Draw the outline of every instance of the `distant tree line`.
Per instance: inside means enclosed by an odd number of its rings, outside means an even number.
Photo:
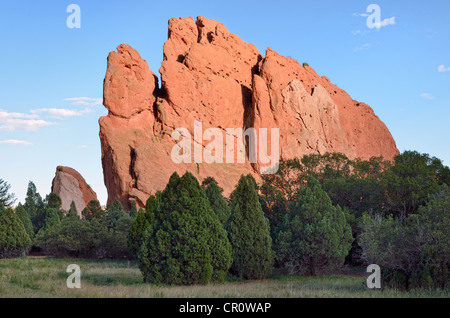
[[[91,201],[82,212],[81,219],[73,201],[68,212],[61,210],[62,201],[56,194],[50,193],[44,200],[37,191],[35,184],[30,181],[28,185],[27,193],[24,204],[19,203],[15,209],[8,207],[0,208],[0,257],[12,257],[23,256],[29,253],[37,253],[57,257],[110,258],[131,258],[127,243],[129,229],[133,220],[132,216],[138,213],[133,212],[133,208],[127,213],[117,199],[104,210],[98,201]]]
[[[179,285],[221,283],[228,274],[243,279],[262,279],[274,274],[297,275],[310,275],[339,271],[345,263],[352,267],[374,263],[383,267],[383,286],[408,289],[417,287],[436,288],[448,288],[448,273],[450,265],[450,170],[439,159],[415,152],[408,151],[398,155],[392,163],[379,158],[351,160],[342,154],[308,155],[300,159],[282,160],[277,174],[262,176],[262,183],[258,186],[252,175],[242,176],[228,200],[222,194],[222,190],[214,178],[208,177],[201,183],[190,173],[180,176],[174,172],[165,189],[148,198],[145,208],[138,211],[134,201],[129,211],[125,211],[117,199],[104,210],[97,201],[91,201],[79,216],[73,201],[68,213],[61,210],[61,198],[51,193],[43,200],[31,181],[29,184],[25,203],[11,209],[16,197],[9,193],[9,185],[0,179],[0,257],[19,257],[31,252],[60,257],[137,259],[145,281],[149,283]]]

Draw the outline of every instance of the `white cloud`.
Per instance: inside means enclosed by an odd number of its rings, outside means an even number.
[[[11,119],[1,122],[0,123],[0,130],[5,131],[35,131],[39,129],[40,128],[47,126],[54,124],[53,123],[43,120],[31,120],[15,119]]]
[[[432,100],[433,98],[433,96],[431,94],[427,93],[423,93],[419,95],[421,96],[421,97],[427,100]]]
[[[366,17],[370,16],[366,13],[353,13],[352,16]]]
[[[43,113],[47,113],[50,117],[62,118],[63,117],[70,117],[81,116],[88,113],[91,113],[92,111],[91,109],[79,110],[74,110],[58,108],[43,108],[41,109],[37,109],[29,111],[33,114]]]
[[[450,67],[445,67],[445,65],[440,65],[438,68],[438,72],[448,72],[450,71]]]
[[[80,149],[84,149],[89,147],[86,145],[81,145],[76,148]]]
[[[371,46],[371,44],[369,43],[365,43],[367,44],[364,44],[361,46],[354,48],[354,51],[368,50]]]
[[[393,17],[384,19],[384,20],[378,23],[374,23],[374,26],[379,29],[379,28],[384,27],[390,25],[396,25],[395,16]]]
[[[44,120],[37,119],[40,117],[36,114],[26,114],[22,113],[8,112],[0,109],[0,131],[35,131],[42,127],[48,126],[54,124]]]
[[[17,145],[26,146],[32,145],[32,143],[26,141],[18,140],[2,140],[4,141],[0,141],[0,144]]]
[[[35,119],[39,117],[38,115],[34,114],[29,114],[12,112],[8,112],[1,109],[0,110],[0,122],[3,118],[3,120],[8,119]]]
[[[363,36],[365,34],[370,32],[368,31],[355,30],[355,31],[350,32],[354,35],[359,35]]]
[[[102,98],[98,98],[80,97],[74,97],[72,98],[68,98],[64,99],[64,101],[68,101],[72,103],[74,105],[91,106],[95,106],[100,105],[103,103],[103,99]]]

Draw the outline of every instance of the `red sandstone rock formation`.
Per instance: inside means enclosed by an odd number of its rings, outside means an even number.
[[[296,60],[282,56],[269,48],[263,57],[253,45],[245,42],[236,35],[230,33],[222,23],[200,17],[195,21],[191,18],[170,19],[169,24],[169,36],[164,46],[164,59],[159,70],[161,75],[161,89],[157,78],[136,50],[124,44],[108,55],[108,65],[104,83],[104,105],[109,111],[108,116],[100,118],[100,133],[105,184],[108,190],[108,204],[116,197],[126,206],[134,199],[142,207],[148,196],[165,187],[171,174],[176,171],[181,174],[188,170],[201,180],[212,175],[228,195],[242,174],[252,173],[258,178],[260,164],[219,164],[175,164],[170,157],[173,146],[177,143],[170,138],[175,128],[187,128],[193,136],[194,120],[202,120],[203,131],[216,126],[223,130],[227,128],[280,128],[280,157],[287,159],[313,153],[340,152],[351,158],[367,159],[373,156],[381,156],[390,160],[399,152],[388,129],[368,105],[355,101],[343,90],[332,84],[328,78],[319,76],[310,66],[303,67]]]
[[[79,172],[71,168],[67,167],[58,166],[56,170],[55,176],[52,182],[52,187],[51,192],[56,194],[62,199],[62,209],[67,212],[70,208],[71,202],[74,201],[79,215],[81,216],[82,211],[91,200],[98,200],[96,194],[90,186],[86,182]]]

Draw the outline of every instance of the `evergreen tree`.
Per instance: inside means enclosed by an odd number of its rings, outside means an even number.
[[[136,258],[140,247],[143,235],[146,229],[153,223],[154,219],[154,210],[156,206],[157,202],[156,196],[151,195],[147,201],[145,210],[140,209],[136,217],[131,225],[129,232],[128,241],[128,246],[130,253],[136,256]]]
[[[416,219],[414,230],[416,234],[426,232],[428,237],[428,243],[422,256],[425,264],[425,270],[429,270],[430,276],[435,287],[444,288],[448,288],[450,284],[450,246],[449,242],[450,236],[450,188],[445,182],[437,194],[430,196],[430,199],[426,206],[419,208],[418,215],[411,220],[412,224]]]
[[[389,211],[400,217],[407,217],[409,214],[416,213],[419,207],[425,205],[430,194],[436,193],[439,189],[440,183],[442,183],[440,173],[444,168],[441,161],[436,158],[432,158],[427,154],[423,154],[413,151],[407,151],[395,157],[395,164],[382,175],[381,181],[387,193],[387,200],[386,205]]]
[[[272,242],[269,223],[262,210],[256,188],[256,182],[251,175],[241,177],[237,186],[231,195],[231,215],[227,224],[228,232],[233,251],[233,264],[230,271],[235,275],[245,279],[261,279],[266,277],[271,273],[273,261]]]
[[[66,217],[74,217],[79,218],[78,212],[74,201],[72,201],[70,205],[69,211],[67,212]]]
[[[15,214],[14,210],[10,208],[6,208],[1,211],[0,216],[0,258],[6,258],[23,256],[31,244],[31,240],[22,222],[19,217]]]
[[[372,216],[366,213],[362,218],[361,223],[362,231],[360,240],[363,251],[363,257],[367,262],[377,264],[383,268],[385,272],[383,278],[385,286],[408,289],[418,287],[427,288],[431,287],[444,288],[448,287],[450,266],[450,249],[449,245],[450,229],[450,189],[444,184],[439,192],[431,196],[428,204],[419,208],[418,212],[405,217],[395,218],[391,215],[387,217],[380,215]]]
[[[231,213],[230,209],[227,204],[227,203],[222,194],[223,189],[219,187],[215,179],[211,177],[204,179],[202,185],[203,189],[204,189],[210,203],[211,207],[223,225],[225,225],[229,218]]]
[[[60,197],[56,194],[54,193],[50,193],[46,198],[47,206],[55,209],[60,210],[62,205],[62,201]]]
[[[105,216],[105,212],[102,208],[99,201],[95,200],[91,200],[88,204],[84,210],[83,208],[82,215],[86,220],[90,220],[94,218],[101,220],[103,220]]]
[[[5,181],[1,179],[0,180],[0,206],[6,207],[10,207],[11,206],[15,203],[16,199],[14,194],[13,193],[9,193],[10,189],[10,185]]]
[[[351,247],[353,240],[351,228],[347,221],[345,212],[338,206],[333,206],[329,197],[322,189],[318,181],[311,177],[308,181],[308,185],[301,188],[298,192],[296,202],[291,204],[278,229],[275,244],[276,258],[277,264],[289,274],[304,274],[315,275],[318,269],[332,268],[341,266]]]
[[[36,245],[40,247],[47,255],[58,257],[78,257],[82,256],[89,257],[90,248],[88,244],[93,244],[98,245],[98,242],[92,239],[90,230],[88,226],[89,224],[83,220],[79,219],[78,215],[75,210],[71,209],[71,211],[64,217],[62,221],[46,228],[43,228],[36,236]],[[90,242],[87,242],[88,238]]]
[[[174,172],[165,189],[161,194],[155,209],[155,219],[145,231],[138,256],[140,268],[146,282],[176,285],[205,284],[211,282],[223,282],[232,260],[231,255],[231,247],[225,230],[210,206],[206,195],[197,180],[191,173],[187,173],[181,178]]]
[[[23,224],[26,231],[30,238],[31,239],[33,239],[35,234],[34,231],[33,226],[31,222],[30,218],[27,212],[20,202],[18,206],[15,210],[16,215],[19,217]]]
[[[63,215],[60,210],[55,209],[48,206],[44,206],[46,207],[37,210],[37,213],[34,219],[34,229],[37,234],[46,224],[48,218],[52,219],[53,220],[49,222],[56,222],[56,220],[60,220]]]
[[[41,228],[40,230],[45,230],[59,223],[60,221],[60,217],[57,209],[55,208],[46,208],[44,214],[44,223]]]
[[[136,202],[134,199],[131,204],[131,207],[129,213],[130,217],[134,219],[137,215],[138,212]]]
[[[122,205],[118,199],[116,198],[113,202],[113,203],[108,206],[106,216],[106,220],[105,220],[108,227],[108,229],[110,229],[114,230],[118,224],[119,220],[124,217],[129,217],[129,216],[125,211]]]
[[[38,214],[40,210],[44,209],[44,204],[41,196],[37,191],[35,184],[31,181],[29,181],[24,207],[29,215],[34,228],[36,234],[40,226],[38,224],[40,221]]]

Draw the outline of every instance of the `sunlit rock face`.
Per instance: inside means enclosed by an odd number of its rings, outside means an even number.
[[[172,172],[182,175],[188,170],[200,180],[210,176],[214,177],[227,195],[231,192],[241,175],[251,173],[259,180],[261,163],[213,163],[175,163],[170,156],[177,142],[170,137],[176,128],[187,128],[193,137],[195,121],[202,121],[202,132],[210,128],[220,128],[226,136],[226,128],[254,128],[257,135],[260,128],[279,128],[279,153],[281,158],[288,159],[314,153],[341,152],[352,158],[368,159],[374,156],[381,156],[390,160],[399,152],[389,130],[368,105],[353,100],[346,92],[330,82],[327,77],[318,75],[310,66],[303,66],[293,59],[282,56],[269,48],[263,56],[254,45],[245,42],[236,35],[229,32],[222,23],[199,16],[195,22],[192,18],[174,18],[169,21],[168,39],[164,45],[160,88],[157,76],[150,70],[147,63],[136,50],[125,44],[118,45],[117,51],[109,53],[104,86],[104,104],[110,114],[99,119],[103,169],[109,204],[116,197],[127,207],[133,199],[142,207],[148,196],[165,187]],[[202,140],[201,147],[207,146],[209,141]]]

